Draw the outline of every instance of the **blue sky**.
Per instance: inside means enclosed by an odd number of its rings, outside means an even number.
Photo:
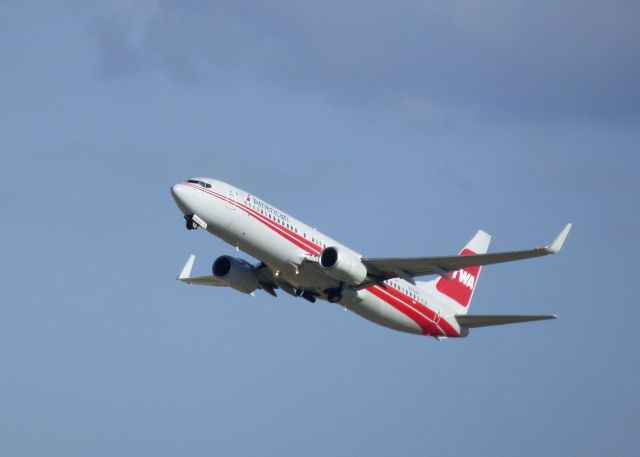
[[[107,1],[9,2],[0,5],[0,194],[2,249],[0,323],[0,454],[17,456],[154,455],[375,455],[471,452],[497,455],[638,455],[638,319],[635,260],[639,255],[640,43],[637,2],[389,1],[364,2],[220,1],[209,2]],[[485,268],[474,299],[474,313],[558,313],[559,321],[472,331],[468,338],[441,342],[386,330],[332,305],[258,294],[253,300],[234,291],[184,286],[173,279],[190,253],[197,254],[196,271],[206,273],[215,257],[235,251],[214,237],[187,232],[169,193],[169,185],[195,175],[216,177],[239,185],[369,256],[445,255],[457,251],[480,227],[493,235],[492,250],[524,248],[550,241],[567,221],[575,226],[560,256]]]

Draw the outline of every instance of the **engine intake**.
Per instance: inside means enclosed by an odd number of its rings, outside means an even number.
[[[256,290],[259,286],[259,280],[251,264],[243,259],[235,258],[225,255],[217,258],[214,262],[212,268],[212,272],[214,276],[221,279],[229,286],[244,293],[250,293]]]
[[[359,257],[348,251],[335,247],[331,246],[324,249],[320,255],[320,267],[325,270],[329,276],[340,281],[353,286],[360,284],[364,281],[367,275],[367,271],[366,267],[361,261]]]

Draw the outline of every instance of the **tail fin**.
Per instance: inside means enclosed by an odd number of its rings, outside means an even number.
[[[452,310],[454,314],[459,315],[467,314],[472,297],[478,282],[481,266],[471,266],[463,269],[454,271],[450,273],[451,280],[442,277],[426,282],[419,282],[418,284],[425,292],[444,305]],[[487,252],[491,239],[490,235],[483,231],[478,231],[459,254],[460,256],[478,254],[483,254]]]

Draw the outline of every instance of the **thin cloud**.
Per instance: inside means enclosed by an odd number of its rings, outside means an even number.
[[[596,156],[585,156],[579,153],[573,155],[569,154],[562,154],[558,149],[545,152],[539,152],[533,156],[531,161],[533,174],[553,185],[566,190],[578,191],[582,193],[602,195],[608,199],[612,196],[619,200],[630,200],[635,203],[640,187],[640,166],[632,154],[618,153],[609,153]]]
[[[343,101],[357,103],[380,103],[398,106],[410,99],[412,106],[467,107],[503,116],[544,117],[637,118],[640,113],[640,34],[636,23],[640,10],[638,2],[552,2],[495,1],[481,4],[464,0],[435,2],[401,1],[356,2],[346,1],[312,4],[283,0],[260,2],[222,0],[211,2],[96,2],[78,9],[91,28],[106,77],[137,71],[160,71],[178,79],[221,82],[241,78],[265,81],[293,89],[317,91]]]

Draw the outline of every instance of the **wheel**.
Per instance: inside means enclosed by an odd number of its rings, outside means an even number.
[[[335,293],[328,295],[328,301],[331,303],[337,303],[342,299],[342,295],[339,293]]]
[[[184,216],[184,218],[186,222],[186,226],[187,230],[195,230],[198,228],[198,224],[192,219],[192,216]]]
[[[316,302],[316,298],[314,294],[313,293],[308,291],[304,291],[301,295],[302,297],[303,298],[312,303],[314,303]]]

